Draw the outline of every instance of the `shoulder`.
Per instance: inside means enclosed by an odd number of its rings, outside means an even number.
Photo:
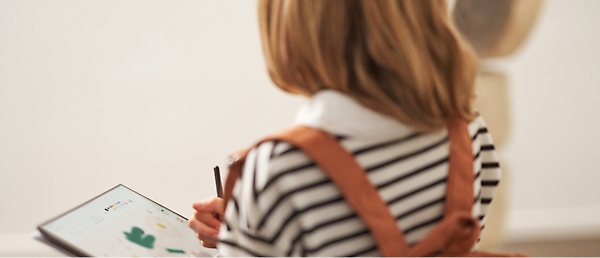
[[[468,128],[470,134],[473,138],[474,139],[481,134],[485,134],[489,135],[489,134],[486,123],[481,115],[477,115],[474,120],[469,123]]]
[[[274,140],[264,142],[259,145],[252,148],[246,159],[243,170],[243,175],[251,175],[253,178],[253,188],[258,192],[280,192],[284,189],[289,188],[288,185],[303,178],[298,174],[305,174],[304,172],[315,167],[313,161],[301,150],[295,146],[286,142]]]
[[[295,239],[301,231],[298,223],[296,214],[298,210],[295,200],[301,195],[305,194],[302,189],[306,182],[323,175],[307,156],[299,149],[288,143],[277,141],[266,141],[252,148],[246,157],[242,172],[242,176],[235,185],[232,199],[227,205],[232,207],[225,213],[226,228],[220,237],[230,244],[224,247],[230,251],[240,249],[242,245],[248,254],[256,253],[271,256],[282,256],[289,255]],[[268,250],[263,247],[270,246]]]
[[[497,160],[495,147],[493,139],[491,134],[482,116],[478,115],[474,120],[470,122],[468,126],[469,134],[471,135],[473,142],[473,148],[474,154],[482,153],[482,151],[486,152],[491,155],[495,156],[491,159]]]

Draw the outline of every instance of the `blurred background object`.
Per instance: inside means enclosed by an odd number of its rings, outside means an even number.
[[[543,0],[456,0],[453,15],[456,25],[461,32],[471,43],[480,58],[496,58],[505,56],[511,54],[517,50],[528,36],[536,22],[543,3]]]
[[[475,105],[488,124],[488,128],[494,138],[496,147],[501,156],[505,156],[506,143],[510,138],[513,120],[511,114],[511,99],[512,91],[510,81],[510,61],[498,64],[495,60],[502,59],[515,54],[526,40],[536,26],[546,26],[537,21],[543,6],[543,0],[457,0],[453,10],[453,17],[458,28],[472,45],[480,61],[481,66],[476,83],[479,95]],[[600,254],[599,241],[598,235],[592,235],[587,238],[580,235],[573,239],[573,233],[561,237],[555,232],[555,239],[549,239],[533,235],[524,239],[511,239],[515,234],[506,237],[507,225],[507,216],[510,210],[509,193],[513,187],[513,173],[528,173],[528,171],[513,170],[510,159],[501,159],[501,165],[503,169],[503,177],[496,196],[486,219],[486,231],[480,244],[481,250],[519,252],[533,256],[592,256]],[[512,220],[520,220],[525,218],[513,214]],[[564,216],[564,220],[575,219]],[[539,216],[545,216],[550,214],[539,214]],[[579,230],[574,227],[572,231]]]
[[[501,58],[511,54],[517,50],[530,33],[535,24],[543,2],[542,0],[457,0],[452,13],[456,26],[473,47],[480,61],[480,69],[476,82],[478,96],[475,105],[488,124],[488,128],[494,139],[497,150],[501,153],[505,146],[506,141],[510,134],[510,88],[508,76],[505,69],[489,66],[485,59]],[[504,177],[500,183],[494,200],[486,219],[486,229],[480,245],[481,250],[492,251],[498,251],[505,235],[508,196],[507,192],[510,188],[510,168],[509,161],[500,159]]]

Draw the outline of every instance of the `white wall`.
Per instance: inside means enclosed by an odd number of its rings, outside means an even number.
[[[600,235],[600,152],[598,148],[600,144],[600,100],[600,29],[600,17],[596,14],[600,6],[600,1],[586,0],[571,1],[547,1],[541,14],[538,26],[520,52],[505,62],[511,73],[512,111],[513,120],[510,139],[503,153],[504,163],[510,170],[511,191],[510,200],[513,211],[509,227],[520,229],[513,233],[529,234],[542,232],[547,237]]]
[[[261,136],[289,125],[302,99],[282,93],[271,84],[265,70],[258,35],[255,0],[215,1],[0,1],[0,208],[0,255],[54,255],[48,249],[29,240],[28,234],[34,230],[36,225],[117,184],[122,183],[187,216],[191,214],[190,202],[215,193],[211,167],[222,164],[227,154],[251,143]],[[600,18],[596,15],[600,2],[579,0],[575,1],[547,1],[539,25],[521,52],[503,63],[511,72],[513,129],[503,157],[511,172],[511,203],[517,217],[535,216],[535,212],[558,209],[567,215],[575,209],[600,210],[600,199],[596,193],[600,180],[598,158],[600,117],[598,104],[600,73],[596,72],[600,64]],[[528,225],[511,220],[512,231],[518,232]],[[540,228],[554,223],[555,216]],[[594,217],[589,223],[600,223]]]
[[[186,216],[191,215],[191,201],[215,194],[212,167],[224,164],[227,154],[252,143],[265,133],[283,128],[290,124],[301,99],[284,94],[272,85],[264,67],[258,34],[255,1],[0,1],[0,207],[0,235],[4,235],[5,242],[0,242],[0,255],[12,254],[21,248],[10,243],[12,236],[25,237],[39,224],[121,182]]]

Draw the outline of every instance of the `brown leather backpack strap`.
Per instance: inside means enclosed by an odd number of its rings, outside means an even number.
[[[228,174],[225,183],[223,195],[223,199],[225,204],[224,211],[225,212],[228,203],[231,199],[233,195],[233,190],[237,180],[241,177],[242,173],[242,167],[245,161],[246,156],[247,156],[251,149],[249,148],[237,152],[233,154],[228,158],[229,168]],[[222,220],[224,219],[224,215],[221,219]]]
[[[445,209],[446,217],[456,211],[464,211],[470,214],[473,206],[474,190],[474,182],[473,163],[474,159],[472,151],[472,140],[468,130],[468,125],[466,121],[462,120],[449,120],[447,125],[450,142],[449,172],[447,182]]]
[[[410,256],[423,256],[430,255],[435,252],[443,252],[439,255],[446,256],[464,256],[468,254],[478,238],[480,231],[479,223],[472,215],[473,199],[474,195],[473,186],[474,181],[473,168],[472,140],[468,130],[468,123],[463,120],[449,120],[447,124],[448,136],[450,140],[449,161],[449,170],[447,180],[444,219],[433,229],[416,245],[410,249]]]
[[[472,139],[468,130],[468,121],[455,119],[447,121],[447,127],[450,143],[449,170],[447,182],[445,209],[445,219],[439,227],[450,229],[447,233],[438,235],[438,239],[445,238],[445,245],[443,249],[444,255],[461,256],[470,253],[471,249],[475,244],[480,234],[480,228],[479,221],[472,214],[474,194],[474,174],[473,165],[474,159],[472,149]],[[433,232],[427,237],[434,237],[437,235]],[[425,237],[424,242],[428,239]]]
[[[382,255],[387,256],[407,256],[408,250],[405,239],[395,220],[389,211],[386,204],[380,196],[377,190],[371,183],[362,168],[355,160],[353,156],[349,153],[329,134],[319,130],[303,126],[297,126],[264,139],[256,145],[266,141],[279,140],[287,142],[299,148],[317,164],[330,178],[336,185],[344,197],[346,201],[362,220],[370,231],[373,236]],[[236,180],[240,175],[242,161],[232,163],[225,189],[225,201],[229,200]]]
[[[473,168],[474,156],[473,158],[472,145],[473,141],[469,133],[467,121],[461,120],[452,120],[447,122],[448,132],[451,144],[450,151],[449,172],[447,184],[446,197],[445,217],[441,224],[433,230],[423,239],[421,243],[432,246],[436,244],[441,247],[442,252],[437,255],[441,256],[502,257],[522,257],[522,254],[510,253],[501,253],[471,252],[471,249],[475,244],[480,234],[480,230],[479,220],[472,215],[472,211],[474,194],[474,183],[475,177]],[[417,254],[418,248],[416,245],[412,250],[411,255]]]
[[[440,256],[467,256],[473,246],[479,235],[480,229],[479,225],[475,219],[468,213],[462,212],[455,212],[448,216],[445,216],[441,223],[435,227],[417,244],[410,249],[409,256],[429,256],[435,253]]]
[[[289,142],[299,148],[315,162],[330,178],[336,185],[344,197],[346,201],[353,209],[365,224],[375,239],[380,252],[385,256],[406,256],[408,249],[404,237],[395,220],[388,209],[386,204],[380,196],[375,186],[371,183],[362,167],[357,163],[352,154],[348,153],[331,135],[322,131],[302,126],[297,126],[279,136],[281,140]]]

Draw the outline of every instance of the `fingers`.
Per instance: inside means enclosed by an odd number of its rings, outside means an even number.
[[[202,246],[209,248],[216,248],[217,241],[208,240],[204,241],[206,240],[201,240],[200,242]]]
[[[191,220],[188,224],[192,229],[198,233],[198,238],[200,238],[200,240],[218,240],[219,238],[219,230],[212,228],[205,224],[196,220]]]
[[[214,227],[207,224],[204,221],[197,219],[195,215],[193,218],[188,221],[188,225],[197,232],[201,231],[199,230],[204,230],[205,233],[215,235],[219,233],[219,227]]]
[[[194,202],[192,205],[195,210],[199,212],[207,212],[215,214],[221,216],[223,215],[224,206],[224,202],[223,199],[216,197],[212,197],[203,200]]]
[[[212,197],[207,199],[199,201],[194,202],[192,205],[196,212],[196,217],[201,221],[215,228],[219,228],[221,224],[219,219],[223,218],[224,203],[223,199],[216,197]]]
[[[197,233],[197,237],[201,240],[209,245],[214,243],[215,245],[218,240],[218,238],[219,230],[211,227],[200,221],[194,218],[188,221],[188,223],[189,227]]]
[[[221,227],[221,222],[219,219],[215,218],[215,215],[211,213],[204,212],[200,212],[196,211],[193,218],[198,221],[211,227],[217,230]]]
[[[212,197],[204,200],[194,202],[192,205],[195,210],[194,216],[188,221],[189,227],[193,229],[197,234],[198,239],[200,239],[203,246],[210,248],[215,248],[218,241],[219,230],[221,226],[221,221],[217,218],[221,218],[223,214],[224,201],[220,198],[216,197]]]

